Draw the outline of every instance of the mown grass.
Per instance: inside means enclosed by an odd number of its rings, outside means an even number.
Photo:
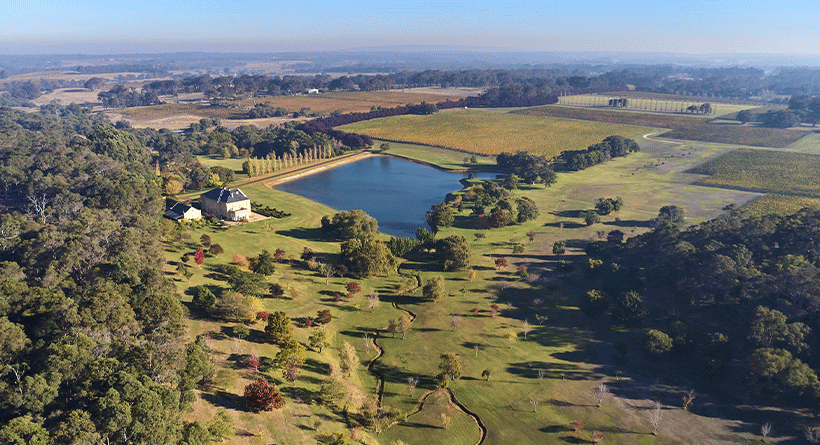
[[[738,149],[703,164],[691,170],[692,173],[711,175],[699,181],[700,184],[781,193],[820,196],[820,178],[817,174],[820,169],[820,156],[808,154],[768,150]]]
[[[683,442],[669,435],[651,436],[643,419],[624,415],[612,402],[597,409],[590,389],[603,379],[617,389],[609,351],[619,334],[606,331],[600,337],[576,308],[577,288],[563,284],[552,269],[556,258],[548,254],[554,240],[569,240],[567,258],[573,258],[596,233],[617,228],[632,236],[645,230],[661,205],[685,205],[689,224],[716,216],[727,203],[745,204],[753,194],[692,185],[691,175],[680,172],[693,164],[727,151],[725,146],[702,144],[674,145],[642,142],[642,151],[580,172],[560,173],[554,188],[524,187],[514,194],[532,197],[542,211],[538,220],[502,229],[478,230],[466,215],[457,213],[454,227],[442,229],[439,238],[457,233],[470,240],[475,279],[471,281],[466,271],[441,273],[422,261],[407,261],[400,270],[421,275],[423,282],[437,274],[446,277],[449,296],[440,304],[421,300],[419,289],[407,296],[395,294],[401,279],[397,276],[358,280],[364,291],[350,302],[339,306],[330,297],[352,279],[332,277],[327,285],[324,277],[306,268],[298,258],[305,245],[316,251],[321,262],[336,262],[340,245],[320,237],[320,218],[334,210],[299,197],[270,189],[259,183],[241,187],[253,201],[292,213],[291,217],[257,222],[220,231],[208,228],[193,231],[185,248],[167,250],[168,270],[190,304],[190,288],[201,284],[223,289],[226,285],[215,271],[237,252],[249,257],[279,248],[298,259],[280,264],[269,281],[286,287],[286,299],[263,299],[267,311],[285,310],[295,321],[329,307],[335,318],[328,327],[336,334],[332,346],[320,353],[308,352],[308,363],[296,384],[283,383],[280,370],[264,370],[262,374],[276,381],[289,400],[284,410],[253,415],[241,409],[242,387],[257,375],[244,369],[236,358],[252,352],[271,359],[279,348],[264,341],[262,322],[252,325],[252,336],[236,343],[230,338],[213,339],[219,368],[234,368],[240,379],[230,388],[216,388],[206,393],[186,421],[210,417],[218,406],[231,408],[238,428],[255,433],[264,430],[265,436],[237,437],[233,443],[312,443],[317,432],[348,430],[339,409],[331,410],[318,404],[292,403],[295,395],[306,401],[315,395],[329,364],[336,361],[342,340],[350,342],[357,350],[362,363],[354,380],[360,385],[357,398],[371,393],[379,380],[364,368],[376,351],[366,351],[362,335],[384,328],[406,308],[418,315],[405,340],[382,333],[377,342],[385,352],[373,369],[386,377],[384,403],[411,412],[426,391],[434,389],[440,353],[456,352],[465,363],[464,377],[451,386],[458,400],[481,418],[488,430],[486,444],[583,443],[594,428],[605,432],[607,444],[675,444]],[[433,443],[475,444],[479,433],[473,421],[438,396],[432,396],[421,412],[380,434],[368,433],[374,441],[386,445],[400,439],[411,445]],[[202,232],[224,247],[225,253],[216,258],[209,257],[189,281],[176,275],[173,269],[182,253],[193,251]],[[625,208],[590,227],[583,225],[579,211],[593,208],[596,197],[623,196]],[[463,161],[463,153],[392,143],[390,151],[454,165]],[[233,324],[215,321],[194,312],[190,337],[207,332],[225,332]],[[512,273],[517,265],[527,265],[532,274],[542,278],[531,283],[523,282]],[[372,311],[367,308],[365,295],[372,289],[380,292],[381,304]],[[579,439],[568,429],[570,420],[583,420],[586,433]],[[494,269],[493,258],[506,255],[512,264],[505,270]],[[310,331],[297,321],[296,338],[305,344]],[[415,375],[422,381],[414,394],[409,394],[406,380]],[[440,412],[448,413],[453,421],[447,430],[440,427]],[[534,327],[525,340],[520,329],[525,318]],[[514,242],[525,243],[523,254],[512,254]],[[533,317],[536,313],[549,317],[542,327]],[[499,316],[490,316],[490,304],[500,305]],[[458,329],[451,326],[451,315],[460,317]],[[203,158],[205,165],[219,164],[223,160]],[[489,382],[480,375],[485,368],[492,372]],[[518,334],[513,344],[506,337],[511,330]],[[541,382],[537,377],[539,368],[548,372]],[[529,403],[530,396],[540,401],[536,409]],[[474,233],[483,233],[485,238],[476,242]],[[529,241],[525,233],[534,232],[534,241]],[[351,401],[352,415],[357,404]]]
[[[704,119],[688,116],[659,113],[651,113],[623,110],[596,109],[550,105],[519,110],[514,113],[535,116],[543,116],[630,125],[672,129],[660,137],[694,141],[778,148],[786,147],[807,135],[807,131],[795,129],[782,129],[750,126],[737,123],[715,124],[709,123]]]
[[[646,132],[646,128],[626,125],[591,123],[572,120],[547,118],[510,114],[502,114],[471,110],[460,110],[426,116],[405,115],[362,122],[339,127],[346,131],[361,133],[377,138],[442,146],[483,155],[491,155],[522,150],[552,158],[556,157],[565,150],[582,149],[611,135],[634,137]]]
[[[690,97],[667,98],[663,97],[649,97],[634,93],[630,95],[609,95],[605,94],[599,95],[585,95],[563,96],[559,98],[559,104],[564,105],[600,108],[606,108],[610,99],[616,99],[627,96],[628,100],[627,106],[623,109],[664,113],[688,114],[685,109],[692,105],[699,106],[705,103],[710,103],[713,112],[709,114],[691,114],[692,116],[702,118],[712,118],[734,113],[746,109],[754,108],[756,105],[744,104],[735,104],[723,102],[713,102],[707,98],[700,100],[694,100]]]
[[[747,215],[759,217],[770,214],[785,215],[790,215],[795,213],[804,208],[808,208],[816,210],[820,208],[820,198],[814,198],[795,196],[772,194],[767,194],[749,203],[742,207],[742,212]]]
[[[491,169],[496,166],[495,159],[489,156],[476,156],[476,163],[465,162],[465,158],[470,158],[470,154],[462,152],[425,145],[393,142],[383,141],[385,140],[374,139],[374,148],[378,148],[383,143],[390,143],[390,148],[385,154],[398,156],[431,164],[438,167],[449,170],[486,169]]]

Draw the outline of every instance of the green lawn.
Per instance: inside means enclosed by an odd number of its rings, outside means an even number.
[[[721,144],[660,144],[640,139],[643,151],[577,172],[560,174],[553,188],[525,187],[513,193],[531,197],[541,210],[538,220],[502,229],[482,230],[474,228],[474,218],[457,213],[454,227],[442,229],[439,237],[460,233],[470,241],[475,279],[470,281],[468,271],[441,273],[420,260],[408,261],[400,267],[402,273],[419,274],[424,281],[439,274],[446,278],[449,296],[442,303],[422,302],[419,289],[409,295],[396,295],[401,278],[397,276],[357,280],[364,291],[350,302],[339,305],[331,299],[351,278],[332,277],[329,281],[297,259],[305,246],[314,250],[322,262],[336,262],[340,245],[320,237],[319,220],[334,210],[305,199],[267,188],[261,182],[241,187],[253,201],[292,213],[291,217],[261,221],[220,231],[209,229],[193,230],[186,246],[167,250],[168,271],[190,302],[190,288],[201,284],[219,288],[227,286],[216,271],[219,265],[229,262],[235,252],[248,257],[280,248],[295,260],[279,264],[268,282],[285,286],[287,298],[262,300],[266,311],[285,310],[293,320],[315,315],[317,310],[329,308],[334,317],[329,327],[335,334],[333,344],[321,353],[308,351],[308,363],[296,384],[284,383],[279,369],[262,372],[279,383],[289,402],[283,410],[259,414],[244,413],[238,401],[245,384],[257,376],[239,365],[238,359],[251,352],[271,359],[279,348],[264,341],[262,322],[252,326],[252,336],[238,342],[214,334],[212,342],[221,369],[234,369],[240,378],[234,385],[206,392],[186,420],[208,417],[221,405],[232,409],[239,429],[266,434],[237,438],[236,443],[311,443],[318,431],[348,431],[342,413],[317,404],[294,403],[294,397],[310,401],[330,363],[338,361],[338,349],[345,340],[356,348],[362,364],[353,380],[359,386],[349,406],[354,415],[358,401],[378,387],[378,374],[385,378],[383,403],[411,413],[426,392],[434,389],[440,353],[456,352],[465,364],[463,377],[450,385],[458,401],[479,417],[487,429],[486,444],[584,443],[590,430],[604,430],[607,444],[686,444],[677,435],[650,436],[644,418],[626,415],[611,402],[598,409],[590,390],[602,380],[618,388],[611,361],[612,343],[625,335],[596,328],[575,307],[579,289],[556,276],[551,246],[555,240],[570,240],[565,259],[581,253],[585,241],[596,238],[598,232],[620,229],[630,236],[644,231],[661,206],[671,204],[686,207],[687,222],[696,223],[717,216],[725,204],[749,202],[756,194],[692,185],[697,177],[682,171],[731,149]],[[365,443],[388,445],[399,439],[410,445],[433,443],[476,444],[480,432],[473,420],[437,393],[427,399],[422,410],[408,417],[407,422],[380,433],[369,432]],[[173,273],[181,254],[193,251],[202,232],[226,250],[219,258],[208,258],[189,281]],[[367,349],[362,335],[383,329],[406,309],[417,316],[405,340],[384,333],[375,341],[385,352],[368,373],[367,364],[377,353]],[[390,151],[450,168],[462,168],[464,154],[421,146],[391,143]],[[624,209],[587,228],[579,212],[593,208],[596,197],[623,197]],[[223,333],[232,325],[195,316],[190,323],[191,337],[204,333]],[[534,281],[523,282],[513,274],[517,265],[527,265]],[[585,422],[584,439],[577,438],[568,427],[571,420]],[[371,312],[365,297],[373,289],[380,294],[380,304]],[[296,338],[306,344],[310,330],[297,321]],[[497,271],[493,259],[505,255],[512,265]],[[408,392],[407,377],[417,377],[421,380],[413,395]],[[525,320],[534,327],[524,340],[521,323]],[[441,412],[452,418],[448,429],[441,428]],[[524,253],[512,254],[512,244],[523,242]],[[499,304],[499,315],[492,317],[490,304]],[[481,378],[484,369],[491,371],[489,382]],[[534,315],[548,317],[541,327]],[[514,343],[507,340],[510,330],[517,334]],[[546,371],[543,380],[538,379],[539,369]],[[206,165],[223,161],[204,159]],[[486,235],[476,242],[475,233]]]

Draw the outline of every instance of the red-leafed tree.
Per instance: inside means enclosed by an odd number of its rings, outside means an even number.
[[[361,288],[358,283],[354,282],[350,282],[346,284],[346,289],[348,293],[347,296],[349,299],[355,297],[355,294],[361,291]]]
[[[246,385],[244,392],[244,399],[247,408],[252,411],[266,411],[280,408],[284,405],[285,400],[278,390],[275,385],[270,384],[265,380],[261,379]]]
[[[274,258],[275,260],[280,262],[284,260],[285,258],[286,253],[284,250],[277,248],[274,253]]]
[[[196,264],[201,266],[203,263],[205,258],[205,254],[202,248],[198,247],[194,255],[194,257]]]
[[[508,266],[508,262],[506,258],[505,257],[495,258],[495,267],[499,269],[504,268]]]
[[[325,324],[329,323],[332,319],[332,315],[330,311],[331,310],[326,309],[317,311],[317,315],[314,321],[317,323],[321,324]]]
[[[251,355],[248,359],[248,368],[256,372],[258,371],[258,366],[259,368],[260,361],[259,357],[255,355]]]

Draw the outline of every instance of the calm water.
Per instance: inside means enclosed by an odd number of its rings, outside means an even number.
[[[426,212],[434,205],[442,201],[448,193],[461,189],[459,180],[466,177],[466,173],[447,173],[428,166],[399,159],[381,156],[373,156],[278,185],[277,189],[302,196],[338,210],[361,209],[378,221],[380,231],[395,236],[405,236],[414,237],[418,227],[428,228],[426,221]],[[476,177],[488,179],[496,177],[494,173],[479,173]]]

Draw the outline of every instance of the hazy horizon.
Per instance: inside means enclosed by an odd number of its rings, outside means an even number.
[[[619,53],[624,54],[663,53],[691,56],[733,55],[820,56],[820,36],[812,27],[820,18],[820,8],[807,6],[802,2],[783,2],[773,5],[759,0],[740,3],[697,0],[660,3],[636,0],[617,2],[589,1],[582,4],[553,3],[451,2],[444,4],[420,3],[408,5],[388,1],[376,3],[348,2],[341,5],[320,1],[280,4],[249,0],[230,2],[224,0],[186,1],[159,4],[137,0],[119,4],[96,1],[0,2],[0,14],[11,19],[0,31],[0,54],[13,55],[75,54],[134,54],[188,52],[292,52],[353,51],[364,48],[438,47],[487,52]]]

